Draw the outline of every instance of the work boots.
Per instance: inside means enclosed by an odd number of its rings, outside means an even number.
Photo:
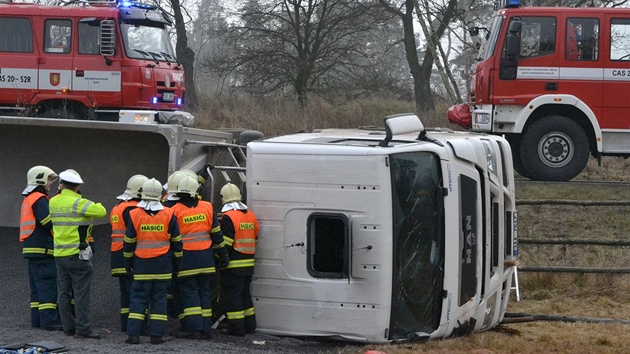
[[[139,336],[129,336],[125,343],[130,344],[138,344],[140,343]]]
[[[151,336],[150,344],[161,344],[167,341],[161,336]]]

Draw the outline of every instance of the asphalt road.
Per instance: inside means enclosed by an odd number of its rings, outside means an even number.
[[[21,255],[21,246],[19,242],[19,229],[0,227],[0,323],[0,348],[4,345],[23,342],[30,343],[46,340],[54,341],[65,346],[69,353],[120,353],[132,351],[138,352],[199,353],[217,353],[238,352],[243,354],[256,353],[334,353],[349,343],[346,343],[278,337],[257,333],[241,337],[235,337],[220,333],[215,334],[212,340],[177,339],[171,336],[167,336],[168,341],[164,344],[154,345],[149,344],[149,337],[141,337],[141,345],[131,345],[123,343],[128,336],[120,331],[119,314],[118,281],[110,276],[109,253],[110,229],[109,225],[96,226],[93,234],[95,239],[94,272],[91,291],[91,318],[93,330],[102,336],[101,340],[85,339],[77,339],[65,335],[60,331],[52,332],[30,328],[29,301],[29,292],[27,262]],[[175,321],[169,319],[169,329],[174,330],[178,327]]]

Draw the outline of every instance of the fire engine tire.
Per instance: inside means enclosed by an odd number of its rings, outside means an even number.
[[[523,166],[530,179],[549,181],[567,181],[572,179],[582,172],[588,161],[589,155],[589,144],[586,134],[580,125],[565,116],[546,116],[533,123],[522,135],[518,152]]]
[[[523,165],[521,160],[520,153],[520,137],[512,135],[513,136],[507,136],[507,139],[510,145],[512,150],[513,166],[514,170],[521,176],[525,178],[531,178],[528,172]]]

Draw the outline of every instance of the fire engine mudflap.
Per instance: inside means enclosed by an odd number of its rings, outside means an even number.
[[[109,210],[115,205],[117,196],[124,191],[128,178],[135,174],[143,174],[165,183],[172,172],[179,169],[201,170],[207,162],[216,165],[231,165],[238,169],[237,161],[245,158],[234,158],[233,132],[213,131],[166,124],[136,124],[111,122],[14,117],[0,117],[0,144],[1,158],[0,183],[7,190],[0,202],[0,226],[19,227],[19,214],[22,198],[20,192],[26,183],[26,172],[31,167],[39,164],[48,166],[58,173],[68,168],[78,170],[85,182],[82,191],[87,198],[100,202]],[[218,180],[210,182],[222,183],[223,174],[218,174]],[[207,188],[206,193],[213,194],[215,188]],[[99,219],[96,223],[108,223],[108,219]],[[240,177],[235,172],[232,181]]]

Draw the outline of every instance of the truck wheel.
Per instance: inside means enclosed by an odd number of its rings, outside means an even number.
[[[512,135],[507,137],[509,143],[512,151],[513,169],[521,176],[525,178],[530,178],[528,171],[524,167],[521,160],[520,153],[520,137]]]
[[[523,166],[530,179],[553,181],[567,181],[577,176],[584,168],[587,163],[589,155],[589,146],[587,136],[579,124],[563,116],[549,116],[536,121],[523,133],[518,151]]]

